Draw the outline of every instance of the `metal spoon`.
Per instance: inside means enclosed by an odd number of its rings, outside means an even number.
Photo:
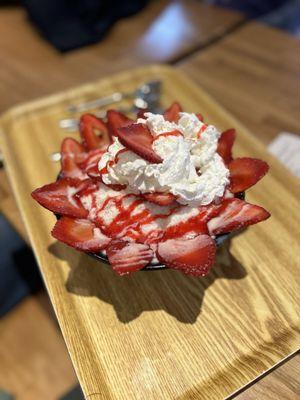
[[[83,102],[76,105],[71,105],[67,107],[67,111],[72,112],[80,112],[95,108],[106,106],[114,103],[119,102],[124,99],[130,98],[134,98],[134,103],[137,107],[142,108],[146,108],[149,103],[157,102],[161,92],[161,80],[153,80],[145,83],[132,92],[127,93],[117,92],[110,95],[87,102]],[[146,101],[147,105],[143,102]]]
[[[123,94],[121,100],[134,94],[133,106],[131,108],[127,108],[119,109],[119,111],[126,113],[134,111],[137,109],[148,109],[155,110],[157,107],[160,99],[161,91],[161,86],[162,82],[158,80],[145,83],[136,90],[130,94]],[[60,128],[65,129],[69,131],[76,131],[78,128],[78,119],[74,118],[67,119],[63,119],[59,121]],[[86,110],[93,104],[93,108],[95,108],[96,101],[99,107],[99,102],[112,96],[107,96],[109,97],[99,99],[92,102],[79,104],[77,110],[77,111],[82,110],[80,111]],[[95,115],[101,118],[105,118],[106,114],[106,110],[101,110],[95,113]],[[116,93],[112,95],[113,97]]]
[[[98,99],[91,102],[86,103],[82,103],[78,105],[76,111],[82,111],[86,110],[92,106],[92,108],[99,107],[101,102],[102,107],[103,105],[103,100],[107,101],[108,98],[113,99],[119,98],[121,100],[125,98],[128,98],[134,95],[133,105],[132,108],[120,109],[120,111],[125,113],[135,111],[136,108],[153,109],[157,108],[160,99],[161,91],[161,81],[157,80],[145,83],[132,93],[127,94],[123,94],[119,93],[124,97],[116,97],[116,93],[112,95],[105,98]],[[59,121],[60,128],[65,129],[71,131],[76,131],[78,128],[78,119],[72,118],[64,119]],[[101,110],[95,113],[95,115],[103,119],[106,115],[106,111]],[[75,110],[75,106],[71,106],[73,111]],[[112,104],[106,102],[105,105]]]

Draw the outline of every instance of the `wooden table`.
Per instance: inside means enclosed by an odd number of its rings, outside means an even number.
[[[300,125],[299,121],[300,109],[300,80],[299,76],[300,64],[300,40],[281,31],[253,22],[245,25],[203,51],[195,54],[179,63],[178,68],[184,71],[216,99],[256,135],[263,143],[268,144],[280,131],[289,131],[300,134]],[[258,398],[262,400],[293,399],[300,398],[300,356],[297,355],[270,374],[253,385],[243,393],[235,397],[240,400],[248,400]]]
[[[1,59],[0,82],[0,107],[1,111],[16,103],[100,77],[110,72],[146,62],[150,60],[173,62],[181,60],[188,54],[197,51],[195,55],[181,62],[179,67],[186,71],[218,100],[266,143],[281,130],[297,131],[299,124],[296,118],[299,101],[299,41],[281,32],[253,23],[238,29],[226,38],[208,47],[223,34],[234,29],[242,20],[241,16],[231,12],[210,8],[194,1],[188,1],[169,5],[169,2],[154,2],[142,14],[123,21],[114,28],[109,35],[106,42],[62,56],[56,52],[36,34],[24,19],[24,13],[17,9],[8,9],[0,11],[0,55]],[[298,376],[300,368],[299,355],[288,362],[277,371],[257,383],[238,397],[244,400],[252,398],[268,399],[271,392],[273,399],[291,399],[296,398],[299,385],[296,378],[294,384],[290,385],[287,376]],[[180,8],[186,11],[182,14],[193,23],[193,29],[182,31],[180,36],[185,39],[178,44],[178,37],[172,42],[179,46],[169,48],[163,59],[155,57],[155,47],[151,47],[153,52],[141,51],[148,44],[147,37],[160,39],[159,26],[155,28],[154,19],[174,18]],[[13,215],[10,220],[23,232],[19,216],[12,205],[12,198],[2,174],[0,188],[0,209],[10,215],[13,208]],[[129,50],[134,49],[134,54],[129,57],[127,43],[134,38],[138,38],[138,43]],[[117,65],[113,62],[120,53],[122,61]],[[209,46],[200,53],[201,47]],[[170,43],[174,40],[170,32]],[[276,388],[277,394],[273,393],[272,388]],[[129,29],[129,36],[124,39]],[[39,74],[42,69],[45,75]]]
[[[300,364],[300,353],[296,354],[270,373],[266,375],[236,397],[235,400],[251,400],[255,399],[264,400],[295,400],[300,398],[300,382],[299,378]]]
[[[181,62],[179,68],[186,72],[221,104],[240,120],[252,132],[267,145],[280,131],[288,131],[296,133],[300,133],[299,117],[300,113],[300,80],[299,76],[300,64],[300,40],[281,31],[253,22],[245,25],[233,33],[225,37],[217,43],[203,51],[197,53]]]
[[[173,62],[207,45],[233,29],[243,21],[244,17],[239,13],[209,6],[194,0],[177,1],[163,0],[150,2],[140,13],[120,21],[112,28],[105,39],[97,44],[64,54],[60,53],[40,37],[35,29],[28,22],[24,11],[19,8],[1,8],[0,13],[0,57],[1,61],[0,78],[0,112],[17,103],[26,101],[90,81],[100,78],[105,75],[149,62]]]
[[[189,54],[198,50],[240,25],[244,20],[244,16],[239,13],[203,4],[195,0],[176,1],[165,0],[157,2],[153,1],[137,15],[122,20],[113,27],[103,42],[64,54],[59,53],[38,35],[36,31],[28,22],[25,12],[18,7],[1,8],[0,15],[0,113],[17,103],[23,102],[90,81],[94,80],[111,73],[149,62],[166,62],[170,63],[182,58]],[[4,213],[21,236],[27,241],[26,233],[4,172],[0,170],[0,211]],[[160,40],[163,34],[165,40]]]
[[[121,21],[112,28],[105,40],[97,44],[62,55],[41,38],[27,20],[25,12],[19,7],[0,8],[0,113],[16,104],[97,79],[112,72],[149,62],[173,62],[207,45],[238,26],[245,18],[239,13],[202,4],[196,0],[173,1],[163,0],[158,2],[152,1],[141,13]],[[76,381],[67,352],[63,344],[61,336],[48,316],[48,312],[40,305],[48,301],[35,296],[23,302],[0,322],[1,363],[0,368],[0,387],[5,388],[22,400],[33,400],[37,399],[52,400],[68,391]],[[26,241],[27,236],[3,168],[0,172],[0,210]],[[162,27],[165,23],[170,27],[164,34],[164,46],[158,51],[158,47],[161,43]],[[42,384],[34,385],[37,378]],[[44,337],[50,345],[45,346]],[[58,370],[53,363],[60,365]]]
[[[68,392],[77,381],[71,362],[66,351],[64,342],[57,328],[56,321],[49,316],[49,303],[46,293],[28,297],[17,307],[0,321],[0,389],[4,389],[15,396],[19,400],[50,400],[57,399],[64,393]]]

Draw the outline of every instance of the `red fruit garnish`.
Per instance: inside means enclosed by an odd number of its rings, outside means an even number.
[[[82,181],[77,179],[69,178],[62,178],[55,182],[44,186],[33,191],[31,196],[44,207],[53,212],[58,214],[81,218],[87,217],[89,211],[85,210],[76,194],[88,186],[91,180],[86,180]]]
[[[98,164],[96,163],[90,165],[86,168],[86,172],[89,177],[93,179],[97,179],[101,180],[101,175],[98,168]]]
[[[243,157],[245,158],[238,158],[230,162],[228,166],[230,173],[230,184],[229,188],[232,193],[242,192],[249,188],[255,184],[268,172],[269,168],[268,164],[262,160],[251,158]]]
[[[144,109],[140,108],[141,109],[138,109],[137,115],[137,119],[140,118],[144,119],[145,117],[145,113],[149,112],[149,111],[148,109]]]
[[[91,114],[83,114],[80,119],[80,134],[82,138],[84,147],[88,150],[92,150],[106,147],[110,142],[107,125],[100,119],[95,116]]]
[[[270,217],[270,213],[263,208],[259,206],[251,204],[237,198],[224,199],[221,205],[218,216],[212,219],[208,223],[208,228],[211,235],[217,235],[233,231],[262,221]]]
[[[158,243],[157,254],[158,260],[170,268],[181,270],[183,273],[198,276],[203,276],[208,273],[214,263],[216,248],[214,240],[208,235],[203,234],[191,239],[177,238],[179,239],[170,239],[164,242]]]
[[[61,161],[61,176],[65,178],[76,178],[82,180],[87,178],[86,174],[80,169],[71,156],[62,156]]]
[[[70,246],[75,248],[79,250],[90,252],[96,252],[101,250],[105,248],[109,243],[111,239],[103,234],[99,228],[95,226],[92,222],[86,219],[75,219],[67,217],[61,217],[56,223],[51,233],[53,237]]]
[[[207,125],[205,124],[203,124],[197,133],[197,138],[200,139],[203,132],[207,129]]]
[[[69,155],[73,157],[74,161],[78,164],[82,163],[86,158],[87,154],[83,146],[76,140],[72,138],[67,137],[62,141],[61,150],[62,155]]]
[[[202,114],[198,113],[196,113],[196,115],[199,121],[202,122],[203,122],[204,118],[203,118]]]
[[[177,102],[173,102],[169,108],[165,110],[164,114],[164,119],[171,122],[178,122],[179,117],[179,113],[183,111],[181,105]]]
[[[154,192],[156,193],[151,193],[143,194],[142,196],[148,201],[162,206],[166,206],[172,204],[176,199],[176,197],[171,193],[164,193]]]
[[[126,185],[116,184],[107,184],[105,185],[109,187],[113,190],[116,191],[120,191],[126,188]]]
[[[84,170],[89,167],[89,166],[99,162],[102,156],[105,152],[105,150],[99,149],[94,149],[96,150],[92,150],[87,153],[86,152],[86,157],[84,161],[80,164],[80,167]]]
[[[132,125],[118,129],[117,131],[117,135],[120,141],[125,147],[151,163],[161,163],[162,161],[161,157],[155,153],[152,148],[153,138],[149,130],[145,125],[141,124],[132,124]]]
[[[107,167],[104,168],[100,171],[99,172],[98,164],[103,153],[102,151],[102,154],[97,157],[95,156],[91,162],[86,166],[85,171],[89,177],[95,180],[103,182],[102,178],[102,174],[107,173]],[[126,185],[116,184],[104,184],[107,186],[113,189],[114,190],[119,191],[126,188]]]
[[[109,261],[113,269],[120,275],[122,275],[142,269],[145,266],[152,260],[153,256],[153,252],[149,246],[145,244],[132,242],[128,242],[121,240],[113,240],[109,245],[106,250]]]
[[[236,133],[235,129],[228,129],[222,133],[218,141],[218,145],[217,150],[218,154],[222,157],[225,164],[229,164],[232,159],[232,148],[235,140],[236,134]]]
[[[62,143],[61,148],[61,172],[64,177],[76,178],[83,179],[86,177],[78,165],[79,164],[84,161],[87,156],[87,154],[83,146],[73,138],[65,138]]]
[[[104,153],[104,151],[100,149],[96,149],[89,152],[87,157],[85,161],[81,165],[82,169],[92,178],[100,179],[101,175],[98,169],[98,164],[101,158]]]
[[[200,206],[197,210],[197,214],[187,218],[184,214],[187,210],[184,207],[177,211],[177,215],[183,214],[182,217],[181,221],[173,225],[171,225],[165,230],[164,237],[165,239],[182,238],[186,236],[195,236],[201,234],[208,234],[207,222],[214,217],[218,215],[220,205],[211,204],[207,206]]]
[[[117,130],[120,128],[130,125],[134,123],[134,121],[122,113],[115,110],[108,110],[107,113],[107,124],[110,137],[117,136]]]

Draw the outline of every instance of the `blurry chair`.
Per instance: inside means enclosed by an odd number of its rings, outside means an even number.
[[[22,1],[28,12],[29,16],[43,36],[54,46],[61,51],[67,51],[97,42],[103,38],[109,29],[117,20],[131,15],[137,12],[147,4],[148,0],[75,0],[71,2],[67,0],[24,0]]]

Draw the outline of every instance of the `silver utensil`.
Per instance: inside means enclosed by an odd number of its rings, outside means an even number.
[[[59,121],[59,127],[66,130],[70,131],[74,131],[78,130],[79,124],[79,120],[76,118],[69,118],[67,119],[63,119]],[[106,110],[101,110],[103,111],[96,112],[95,115],[100,118],[105,118],[106,116]],[[129,110],[126,110],[126,112],[129,112]]]
[[[68,119],[64,119],[59,121],[59,127],[66,130],[71,131],[77,131],[79,128],[79,120],[75,118],[70,118]],[[134,104],[133,106],[125,108],[118,108],[118,112],[119,111],[125,114],[130,113],[136,111],[136,107]],[[102,110],[95,113],[94,114],[99,118],[106,118],[106,110]]]
[[[79,111],[83,111],[88,109],[110,104],[117,101],[127,98],[134,97],[132,107],[120,108],[117,110],[126,114],[127,113],[137,111],[137,109],[147,109],[152,112],[159,113],[163,111],[159,107],[159,103],[160,99],[162,82],[159,80],[156,80],[147,82],[136,89],[134,92],[125,94],[119,92],[112,95],[97,99],[93,101],[70,106],[68,109],[72,112]],[[59,127],[65,130],[72,131],[77,131],[79,127],[79,120],[76,118],[70,118],[66,119],[59,120]],[[52,162],[59,162],[61,158],[60,152],[53,152],[49,157]],[[95,113],[95,115],[100,118],[106,118],[106,110],[100,110]],[[108,102],[109,98],[111,102]]]
[[[59,127],[62,129],[73,132],[78,130],[79,128],[79,120],[75,118],[71,118],[67,119],[64,119],[59,121]],[[125,114],[133,112],[137,112],[138,109],[144,109],[144,107],[136,107],[136,105],[131,106],[133,107],[124,108],[120,108],[117,110]],[[158,107],[152,104],[151,107],[145,107],[145,109],[147,109],[152,112],[159,113],[163,111]],[[102,110],[100,111],[95,113],[96,116],[100,118],[106,118],[106,110]]]
[[[127,93],[117,92],[107,96],[103,97],[90,101],[77,104],[71,105],[67,107],[67,111],[72,112],[80,112],[95,108],[102,107],[118,102],[124,99],[130,98],[134,98],[134,105],[139,108],[148,108],[150,103],[156,102],[160,96],[161,90],[161,81],[157,80],[153,80],[145,83],[132,92]]]
[[[59,162],[61,159],[61,153],[59,152],[54,152],[50,154],[49,157],[52,162]]]
[[[144,109],[155,110],[157,107],[160,99],[162,82],[158,80],[150,81],[146,83],[141,86],[136,90],[130,94],[123,94],[121,99],[133,95],[135,96],[133,100],[133,106],[129,108],[120,108],[119,111],[126,113],[136,111],[136,109]],[[78,119],[74,118],[70,118],[66,119],[63,119],[59,121],[60,128],[65,129],[69,131],[76,131],[78,128]],[[104,98],[105,102],[109,96],[91,102],[79,104],[76,111],[83,111],[88,109],[92,104],[95,108],[95,102],[98,102],[98,107],[100,100],[101,102]],[[105,118],[106,114],[106,110],[101,110],[95,113],[95,115],[101,118]]]

